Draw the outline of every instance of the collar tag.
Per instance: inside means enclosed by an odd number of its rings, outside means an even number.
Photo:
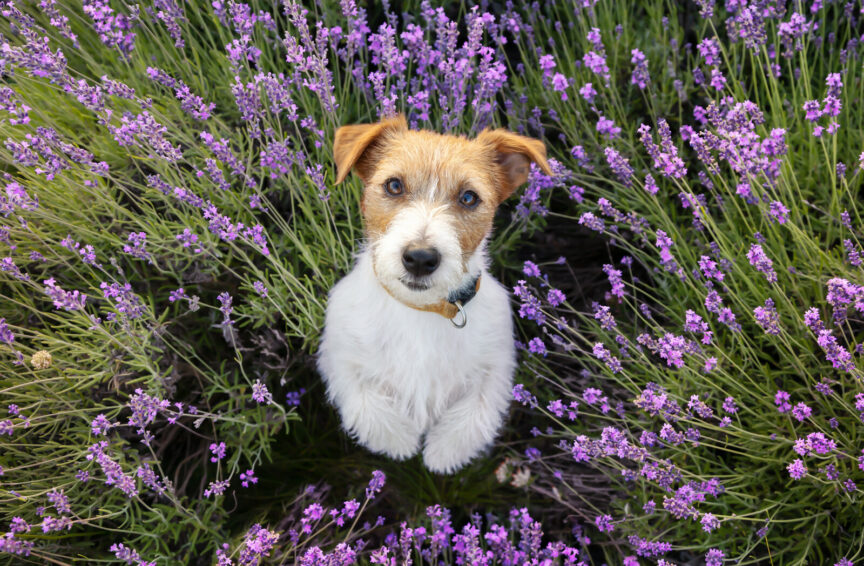
[[[458,329],[464,328],[467,324],[467,314],[464,309],[461,300],[458,300],[453,303],[458,309],[458,314],[461,314],[461,321],[459,322],[456,321],[456,316],[450,319],[451,323]]]

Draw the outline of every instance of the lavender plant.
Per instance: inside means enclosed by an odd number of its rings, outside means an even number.
[[[566,171],[569,200],[548,190],[550,181],[535,171],[536,192],[529,208],[607,241],[604,290],[591,296],[578,293],[564,271],[569,258],[527,261],[515,289],[535,391],[519,386],[516,399],[550,419],[531,447],[521,458],[535,473],[535,489],[579,511],[591,530],[619,547],[609,560],[625,565],[699,555],[705,563],[854,563],[862,558],[862,426],[859,199],[864,153],[860,111],[862,84],[860,8],[854,4],[698,2],[698,7],[660,3],[635,10],[601,2],[572,14],[562,6],[512,13],[513,31],[520,50],[519,68],[543,70],[514,74],[514,86],[534,109],[532,129],[561,140],[556,157]],[[617,483],[621,493],[611,509],[585,506],[574,483],[579,467],[588,465]],[[639,35],[634,17],[649,27]]]

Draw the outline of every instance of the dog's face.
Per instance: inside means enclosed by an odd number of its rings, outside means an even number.
[[[378,123],[343,126],[336,131],[334,149],[338,184],[353,170],[363,179],[365,187],[361,205],[375,273],[381,284],[396,298],[404,303],[421,307],[439,302],[460,285],[469,273],[469,262],[490,232],[495,211],[499,204],[527,179],[531,160],[551,175],[543,142],[501,130],[484,130],[474,139],[408,129],[404,116],[398,116]]]

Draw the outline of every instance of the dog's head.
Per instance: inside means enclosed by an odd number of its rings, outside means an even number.
[[[476,252],[490,232],[495,211],[499,204],[528,179],[530,162],[536,163],[546,174],[551,174],[543,143],[502,129],[484,130],[474,139],[409,129],[402,115],[376,123],[344,126],[335,132],[334,151],[338,183],[344,180],[352,169],[365,184],[361,205],[376,278],[392,295],[404,303],[420,307],[440,302],[467,279],[477,274],[482,258]]]

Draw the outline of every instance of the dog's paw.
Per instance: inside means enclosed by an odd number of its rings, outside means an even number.
[[[421,433],[411,424],[403,419],[387,418],[380,414],[375,421],[360,423],[351,431],[360,443],[372,452],[383,454],[397,460],[404,460],[416,454],[419,450]]]
[[[475,449],[467,449],[459,439],[441,434],[430,434],[427,438],[423,453],[424,464],[430,471],[440,474],[453,474],[467,464],[481,451],[479,446]]]

